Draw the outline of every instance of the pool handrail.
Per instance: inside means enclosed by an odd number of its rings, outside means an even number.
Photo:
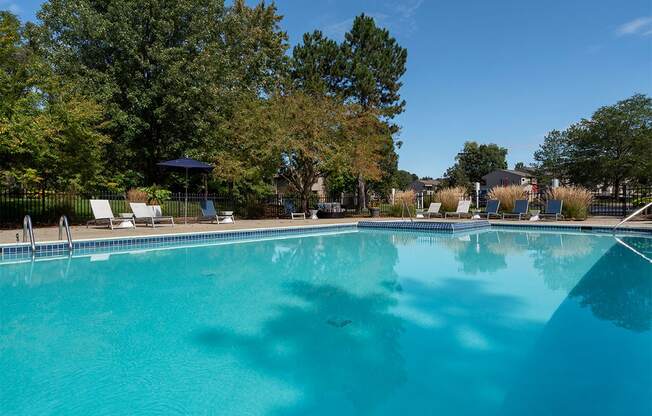
[[[30,215],[25,215],[23,222],[23,241],[24,243],[29,235],[30,246],[32,254],[34,255],[36,250],[34,233],[31,219]]]
[[[619,227],[626,222],[633,218],[647,209],[647,208],[652,207],[652,202],[650,202],[627,217],[620,222],[615,226],[613,227],[612,232],[615,234],[618,227]]]
[[[70,227],[69,228],[69,223],[66,215],[65,214],[60,216],[59,223],[59,234],[58,236],[59,240],[63,240],[63,230],[65,229],[68,244],[68,248],[71,253],[73,250],[73,246]]]

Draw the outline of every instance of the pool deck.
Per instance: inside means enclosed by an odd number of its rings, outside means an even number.
[[[355,217],[354,218],[307,220],[274,219],[252,220],[238,220],[232,224],[216,224],[202,223],[176,224],[175,226],[163,225],[153,228],[140,225],[134,229],[114,229],[80,226],[71,226],[73,240],[155,235],[221,231],[285,227],[310,226],[333,224],[339,224],[356,223],[360,221],[377,220],[382,221],[401,220],[397,218],[369,218]],[[594,227],[612,227],[620,222],[620,218],[604,217],[593,217],[583,221],[542,221],[538,222],[507,220],[490,220],[491,223],[499,224],[501,223],[544,226],[555,225]],[[58,227],[36,227],[34,231],[36,241],[40,243],[58,240]],[[22,239],[22,229],[11,229],[7,230],[0,230],[0,244],[7,244],[16,243],[16,234]],[[624,225],[623,228],[642,228],[652,230],[652,219],[642,221],[631,221]],[[459,219],[449,219],[436,218],[429,220],[418,219],[419,221],[459,222]]]

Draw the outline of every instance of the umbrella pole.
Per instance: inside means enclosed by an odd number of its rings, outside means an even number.
[[[188,168],[186,168],[185,187],[185,198],[184,217],[184,224],[187,224],[187,213],[188,193]]]

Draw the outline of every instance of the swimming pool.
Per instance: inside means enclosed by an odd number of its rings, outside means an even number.
[[[454,234],[351,228],[327,232],[147,249],[66,257],[0,263],[0,414],[114,415],[119,414],[340,415],[493,415],[648,415],[652,413],[652,265],[607,234],[489,229]],[[629,236],[621,240],[651,258],[652,239]]]

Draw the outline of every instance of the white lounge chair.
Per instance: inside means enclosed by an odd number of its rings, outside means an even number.
[[[429,218],[432,216],[436,216],[441,217],[442,213],[439,212],[441,207],[441,203],[436,203],[432,203],[431,202],[427,211],[423,212],[423,216],[427,218]]]
[[[131,209],[134,215],[134,219],[136,223],[140,222],[144,222],[146,225],[151,224],[153,228],[158,223],[166,222],[170,222],[173,227],[174,223],[173,217],[167,216],[157,215],[153,207],[148,206],[144,203],[130,203]]]
[[[469,200],[459,200],[458,203],[457,208],[455,212],[446,212],[444,216],[446,219],[449,215],[452,216],[457,216],[461,218],[463,215],[466,216],[470,216],[469,209],[470,209],[471,201]]]
[[[87,228],[90,224],[99,225],[103,223],[108,225],[111,230],[113,230],[116,224],[120,224],[120,228],[132,228],[136,225],[131,218],[115,218],[108,200],[90,200],[91,209],[95,219],[87,221]],[[126,223],[129,223],[128,227]]]

